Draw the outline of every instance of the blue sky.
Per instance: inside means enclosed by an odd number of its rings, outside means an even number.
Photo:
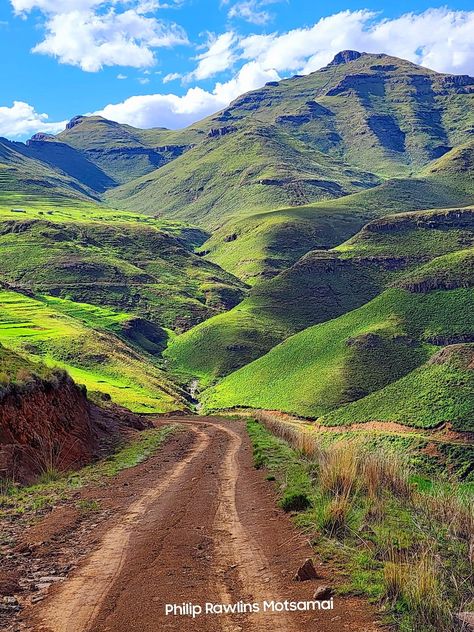
[[[37,131],[57,131],[66,120],[77,114],[99,112],[113,119],[144,127],[158,126],[181,127],[223,107],[240,93],[255,88],[269,80],[312,71],[326,64],[338,50],[345,48],[391,53],[445,72],[474,74],[474,13],[471,0],[452,0],[449,6],[428,1],[337,0],[333,2],[298,0],[0,0],[0,49],[2,90],[0,100],[0,135],[22,139]]]

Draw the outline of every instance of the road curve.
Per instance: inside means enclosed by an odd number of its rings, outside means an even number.
[[[186,427],[181,435],[187,446],[164,463],[160,452],[143,464],[133,478],[132,501],[115,511],[95,548],[63,584],[57,586],[45,602],[26,614],[27,629],[36,632],[155,632],[160,631],[238,632],[265,632],[269,629],[279,632],[317,631],[322,632],[375,632],[379,630],[374,611],[364,602],[355,598],[335,598],[334,610],[314,612],[238,612],[231,614],[201,614],[193,618],[183,605],[225,604],[277,602],[311,600],[315,587],[335,581],[330,570],[322,568],[322,578],[313,582],[295,582],[292,578],[299,565],[314,552],[286,515],[276,507],[273,486],[252,465],[252,449],[243,422],[210,417],[173,417],[171,421],[181,423]],[[166,604],[181,605],[181,612],[166,614]]]

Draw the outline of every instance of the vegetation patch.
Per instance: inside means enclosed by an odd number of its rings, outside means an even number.
[[[74,472],[62,473],[58,471],[48,472],[42,475],[34,485],[28,486],[17,486],[14,481],[0,480],[0,520],[24,516],[28,519],[37,513],[41,514],[51,509],[60,502],[68,500],[80,489],[88,485],[97,485],[109,478],[115,476],[125,469],[133,467],[144,461],[154,454],[172,433],[178,431],[178,426],[170,425],[159,429],[152,429],[143,431],[131,441],[119,447],[115,453],[93,464]],[[83,501],[79,508],[83,512],[95,511],[99,509],[95,501]]]
[[[247,426],[260,467],[267,468],[269,476],[275,478],[282,499],[288,474],[295,468],[305,473],[305,492],[311,500],[311,505],[295,513],[295,520],[311,537],[314,546],[322,558],[340,570],[339,591],[365,595],[378,604],[387,619],[405,632],[444,632],[461,630],[455,615],[471,605],[469,549],[474,527],[474,499],[471,488],[452,480],[437,476],[428,480],[418,475],[416,467],[396,450],[385,448],[376,450],[360,442],[340,440],[325,446],[315,435],[275,420],[262,423],[250,419]]]

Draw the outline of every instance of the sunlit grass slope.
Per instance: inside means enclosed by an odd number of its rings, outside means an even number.
[[[64,204],[49,205],[46,200],[32,202],[13,209],[3,201],[0,207],[0,246],[2,250],[2,265],[0,279],[19,289],[58,296],[101,306],[107,306],[146,318],[159,325],[182,330],[239,302],[244,295],[244,285],[230,274],[193,253],[193,247],[202,241],[202,233],[198,230],[174,222],[161,222],[130,213],[121,212],[86,204]]]
[[[432,428],[444,423],[451,423],[454,429],[474,432],[474,344],[460,344],[446,347],[432,357],[429,361],[403,377],[378,391],[334,411],[319,419],[322,424],[335,425],[379,421],[397,422],[420,428]]]
[[[290,209],[283,209],[265,213],[259,213],[246,218],[228,222],[215,232],[201,248],[208,258],[251,284],[274,275],[291,265],[310,250],[335,247],[353,236],[370,220],[389,214],[410,211],[467,206],[474,203],[474,177],[434,177],[391,180],[379,186],[345,197]]]
[[[206,384],[241,367],[264,354],[285,338],[309,326],[330,320],[367,303],[391,283],[398,282],[401,287],[451,288],[468,283],[472,275],[472,250],[457,250],[474,243],[474,208],[422,211],[389,216],[370,222],[356,235],[344,244],[331,251],[311,251],[291,267],[273,278],[259,283],[252,287],[247,298],[232,310],[201,323],[171,341],[166,353],[172,369],[198,377],[202,383]],[[451,258],[438,257],[452,252]]]
[[[108,331],[126,318],[125,314],[114,315],[111,311],[87,306],[79,306],[75,309],[71,303],[61,306],[58,299],[37,300],[15,292],[3,290],[0,294],[0,343],[6,347],[20,353],[33,360],[40,361],[51,367],[59,367],[67,370],[75,381],[85,385],[90,390],[110,395],[113,401],[137,412],[165,412],[183,408],[184,404],[178,393],[163,373],[153,362],[150,356],[127,344],[119,337]]]
[[[344,404],[361,398],[384,387],[407,374],[427,360],[436,349],[433,345],[442,345],[472,339],[474,329],[474,293],[471,288],[459,288],[447,291],[437,290],[425,293],[414,293],[393,287],[362,307],[331,321],[311,327],[287,339],[264,356],[226,377],[214,387],[204,392],[203,401],[207,410],[243,406],[276,409],[311,417],[319,417]]]

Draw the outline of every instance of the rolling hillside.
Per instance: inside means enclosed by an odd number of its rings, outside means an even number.
[[[134,412],[167,412],[186,408],[186,403],[179,391],[167,378],[154,362],[151,356],[133,340],[126,340],[126,323],[131,321],[130,315],[68,302],[62,305],[60,300],[42,298],[36,299],[8,290],[0,290],[0,343],[31,360],[42,363],[53,368],[65,369],[77,383],[86,385],[87,389],[100,397],[105,396]]]
[[[330,251],[314,250],[305,255],[292,266],[272,279],[255,284],[245,299],[233,309],[204,322],[172,340],[166,352],[171,368],[185,375],[196,375],[205,384],[237,369],[258,358],[287,337],[309,326],[333,319],[366,303],[399,278],[401,287],[417,287],[427,283],[436,269],[443,270],[446,277],[443,287],[447,289],[471,272],[467,264],[465,269],[458,265],[449,268],[441,255],[452,253],[453,263],[466,252],[458,250],[474,245],[474,207],[457,209],[414,212],[387,216],[369,223],[358,233],[344,244]],[[402,281],[408,272],[410,281]]]
[[[374,183],[374,178],[410,176],[457,145],[467,142],[474,127],[474,79],[467,76],[443,75],[387,55],[361,54],[352,51],[337,56],[332,64],[310,75],[270,83],[235,100],[228,108],[194,126],[208,135],[189,152],[176,160],[173,170],[177,177],[173,181],[171,164],[110,193],[110,201],[151,213],[192,219],[205,226],[217,227],[229,215],[239,216],[274,207],[276,199],[279,206],[297,206],[323,198],[339,197],[348,191],[347,184],[331,167],[343,162],[343,171],[356,170],[352,175],[353,186],[366,187]],[[325,157],[326,174],[318,174],[319,152]],[[223,159],[232,156],[233,160],[224,168]],[[373,173],[372,181],[365,175],[359,176],[361,172]],[[300,167],[302,157],[306,157],[303,168]],[[318,176],[323,180],[319,183],[313,182]],[[278,161],[272,158],[277,151]],[[161,209],[155,202],[160,199]]]
[[[14,143],[0,137],[0,199],[2,203],[15,203],[15,195],[39,196],[46,195],[50,197],[88,200],[97,199],[96,193],[84,182],[79,181],[61,169],[52,168],[44,162],[36,159],[25,154],[25,146],[20,143]]]
[[[167,226],[143,217],[111,212],[99,207],[44,206],[45,210],[28,206],[19,212],[0,209],[0,240],[3,256],[0,280],[8,283],[11,287],[36,294],[48,294],[87,303],[125,310],[148,319],[156,324],[181,331],[200,321],[235,305],[243,298],[245,287],[241,282],[215,265],[195,255],[188,240],[203,239],[199,231],[171,224]]]
[[[360,399],[385,387],[406,375],[429,359],[438,347],[472,340],[474,328],[474,301],[472,269],[472,248],[467,253],[446,256],[434,260],[424,272],[425,277],[429,273],[430,283],[412,284],[417,277],[407,274],[401,287],[390,288],[365,305],[340,317],[304,330],[289,338],[262,357],[226,377],[214,387],[204,392],[203,403],[210,409],[244,406],[276,409],[311,417],[320,417],[344,404]],[[448,286],[444,280],[447,274],[452,279]]]

